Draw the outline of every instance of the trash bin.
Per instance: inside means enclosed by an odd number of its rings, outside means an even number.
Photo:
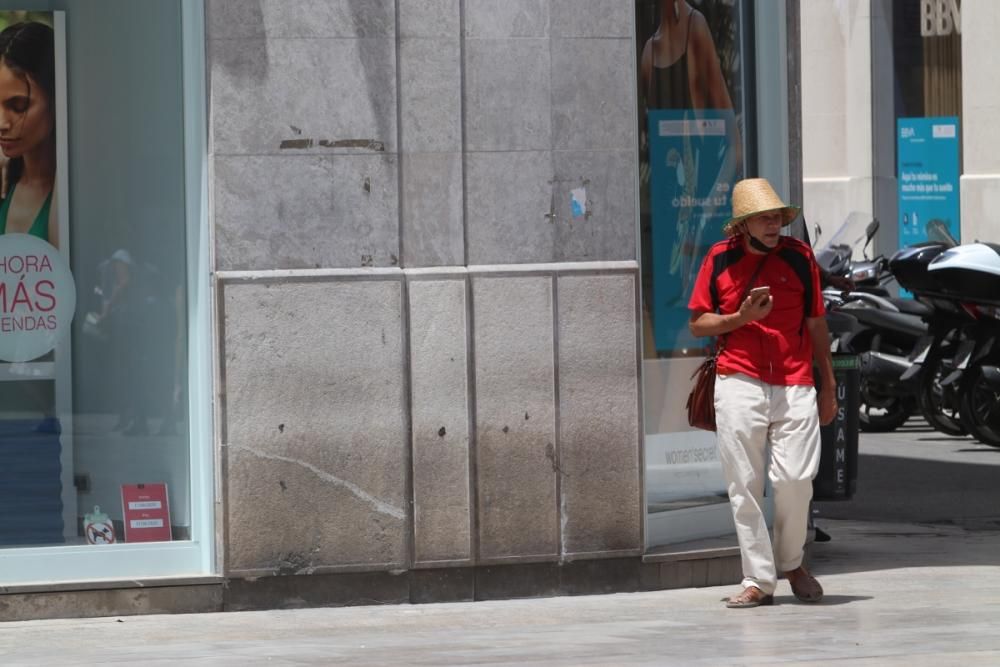
[[[821,428],[821,450],[819,470],[813,481],[813,500],[824,501],[851,500],[856,490],[858,454],[860,394],[860,367],[858,355],[850,354],[833,354],[833,365],[839,409],[833,422]]]

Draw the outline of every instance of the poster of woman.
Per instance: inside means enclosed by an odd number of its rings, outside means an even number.
[[[742,3],[737,0],[637,0],[638,94],[640,113],[642,200],[641,220],[645,343],[644,356],[648,358],[700,355],[704,342],[692,337],[688,330],[687,298],[705,250],[722,236],[722,225],[730,211],[729,195],[732,185],[743,173],[741,39]]]
[[[65,88],[63,70],[59,63],[57,43],[63,40],[56,33],[53,13],[29,11],[0,11],[0,154],[0,234],[28,234],[61,248],[66,224],[61,224],[60,173],[60,153],[65,151],[59,139]]]

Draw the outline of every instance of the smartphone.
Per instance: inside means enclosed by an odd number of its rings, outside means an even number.
[[[751,302],[765,305],[770,297],[770,290],[769,286],[754,287],[750,290],[749,295]]]

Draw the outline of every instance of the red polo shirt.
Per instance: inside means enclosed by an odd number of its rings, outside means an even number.
[[[715,243],[709,250],[701,266],[688,306],[693,312],[716,312],[728,314],[739,311],[741,298],[753,273],[766,257],[767,261],[754,281],[754,287],[769,286],[774,303],[771,312],[762,320],[749,323],[724,336],[724,349],[718,361],[719,374],[742,373],[774,385],[813,385],[812,361],[813,347],[804,318],[825,315],[818,267],[810,246],[792,237],[783,236],[774,250],[766,256],[749,253],[742,236]]]

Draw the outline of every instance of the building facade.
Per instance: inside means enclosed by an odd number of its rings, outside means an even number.
[[[6,529],[0,529],[0,619],[490,598],[648,589],[734,582],[740,579],[737,552],[690,543],[732,530],[711,437],[690,431],[681,415],[691,372],[704,353],[703,343],[683,341],[671,314],[685,305],[651,298],[683,284],[684,272],[656,273],[670,257],[662,226],[702,215],[695,250],[720,237],[730,184],[741,175],[764,175],[794,201],[799,194],[798,3],[723,0],[683,3],[606,0],[207,0],[96,0],[86,3],[23,0],[0,7],[3,24],[23,38],[23,22],[50,25],[54,85],[30,67],[4,61],[19,108],[5,126],[27,127],[36,102],[51,119],[36,152],[23,152],[24,173],[52,150],[47,262],[67,267],[37,279],[53,281],[73,320],[57,320],[41,354],[2,341],[5,405],[0,445]],[[706,187],[689,185],[688,198],[722,197],[718,205],[654,203],[672,140],[687,154],[669,165],[678,179],[717,163]],[[679,61],[694,82],[649,95],[652,78]],[[700,100],[699,78],[715,66],[728,104]],[[3,256],[28,256],[26,241],[9,226]],[[26,178],[8,207],[31,209]],[[0,142],[13,165],[19,144],[0,127]],[[691,95],[669,110],[663,96]]]
[[[927,224],[937,221],[959,242],[995,241],[998,233],[990,218],[998,187],[997,139],[992,124],[999,100],[987,82],[992,53],[991,36],[1000,16],[995,4],[978,0],[902,1],[861,0],[842,3],[802,3],[801,35],[804,209],[808,218],[833,231],[853,210],[881,222],[876,249],[887,256],[902,246],[928,238]],[[926,196],[913,192],[923,181],[937,186],[937,191]],[[920,130],[925,125],[938,132],[925,140]]]

